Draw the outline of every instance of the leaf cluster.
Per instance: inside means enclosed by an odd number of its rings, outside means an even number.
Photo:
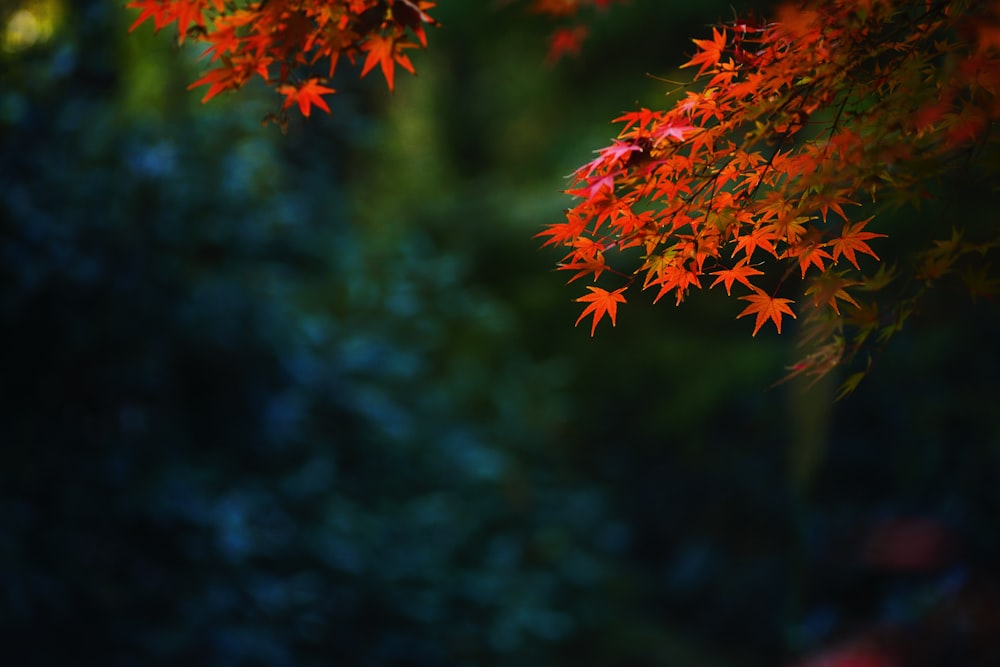
[[[628,286],[656,289],[654,302],[668,295],[678,304],[709,275],[729,293],[738,285],[749,304],[737,317],[756,315],[754,335],[770,320],[780,334],[783,316],[805,315],[803,337],[813,348],[790,373],[819,377],[856,355],[868,341],[889,339],[915,307],[911,295],[892,294],[889,307],[879,311],[877,298],[893,280],[892,270],[871,271],[863,262],[879,259],[871,243],[887,234],[875,230],[886,209],[933,198],[930,185],[974,159],[997,140],[992,126],[1000,113],[1000,42],[996,37],[1000,20],[996,5],[963,1],[912,3],[889,0],[839,0],[781,6],[774,21],[736,20],[714,27],[710,39],[694,39],[695,52],[682,67],[697,68],[692,81],[671,91],[672,106],[635,109],[613,120],[621,126],[615,140],[572,174],[567,192],[577,200],[563,220],[540,232],[545,244],[569,249],[559,269],[574,271],[572,279],[607,276],[618,285],[612,290],[589,286],[594,325],[606,313],[614,316]],[[957,255],[936,247],[919,257],[913,277],[928,282],[949,269]],[[997,289],[982,267],[966,275],[978,294]],[[977,245],[984,257],[997,240]]]
[[[438,24],[428,13],[435,3],[422,0],[332,0],[325,2],[310,0],[132,0],[127,6],[141,11],[129,30],[151,20],[157,31],[176,23],[179,43],[188,40],[206,44],[202,57],[208,57],[212,67],[199,79],[191,84],[189,88],[208,87],[202,101],[206,101],[223,92],[238,90],[256,75],[284,97],[280,113],[271,114],[271,118],[283,125],[287,120],[284,111],[295,106],[307,117],[314,106],[330,112],[323,96],[336,92],[329,84],[342,57],[353,63],[363,57],[361,77],[378,66],[390,90],[394,88],[395,69],[397,65],[410,72],[416,72],[406,50],[427,45],[425,26]]]

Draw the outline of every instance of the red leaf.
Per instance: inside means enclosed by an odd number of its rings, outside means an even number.
[[[170,8],[160,0],[134,0],[125,6],[130,9],[140,9],[141,13],[131,25],[129,28],[129,33],[133,31],[148,19],[152,18],[154,22],[154,29],[158,31],[175,19],[168,11]]]
[[[757,289],[748,281],[748,276],[753,275],[763,275],[763,272],[758,270],[747,264],[747,260],[744,259],[731,269],[723,269],[711,273],[719,277],[710,285],[710,289],[722,281],[727,291],[727,295],[731,295],[731,288],[734,281],[737,281],[752,289]]]
[[[713,27],[713,38],[710,40],[692,40],[699,50],[689,61],[681,66],[682,68],[700,64],[701,66],[698,72],[699,77],[706,70],[715,67],[718,63],[721,57],[726,44],[726,30],[721,31]]]
[[[802,279],[804,278],[808,268],[812,265],[817,266],[821,272],[825,270],[823,259],[834,259],[819,245],[814,243],[797,248],[790,252],[792,256],[796,257],[800,266]]]
[[[755,313],[757,317],[753,334],[754,337],[763,324],[769,319],[773,321],[780,335],[782,315],[787,314],[795,318],[795,314],[787,304],[794,302],[789,299],[772,297],[758,288],[755,294],[738,298],[751,302],[736,318]]]
[[[737,245],[733,252],[733,257],[738,251],[743,250],[748,261],[754,252],[758,247],[776,256],[778,254],[771,241],[777,240],[776,232],[771,227],[756,227],[749,233],[737,237]]]
[[[329,113],[330,110],[326,102],[322,99],[321,95],[335,93],[334,89],[319,84],[319,79],[311,78],[298,86],[287,85],[279,87],[278,92],[286,96],[282,108],[287,108],[297,103],[303,116],[309,117],[312,104]]]
[[[577,302],[590,302],[581,314],[576,323],[578,325],[588,314],[593,313],[592,336],[596,330],[596,325],[606,312],[612,321],[612,326],[616,326],[616,316],[617,304],[627,302],[622,293],[626,288],[621,288],[612,292],[593,286],[587,286],[591,293],[576,299]]]
[[[853,225],[846,224],[839,238],[835,239],[831,242],[833,250],[833,257],[835,261],[842,253],[856,268],[860,268],[854,252],[860,252],[870,255],[878,260],[878,257],[865,241],[872,239],[887,236],[882,234],[861,231],[872,218],[868,218]]]
[[[416,44],[390,36],[372,35],[361,45],[361,49],[367,52],[366,60],[362,68],[361,77],[365,76],[375,65],[379,64],[390,91],[394,89],[394,68],[396,63],[414,75],[415,70],[409,58],[402,50],[408,48],[415,48]]]

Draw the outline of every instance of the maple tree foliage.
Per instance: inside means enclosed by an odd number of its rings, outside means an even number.
[[[337,92],[329,84],[343,58],[352,63],[362,59],[361,77],[378,67],[390,91],[394,89],[397,66],[414,75],[416,71],[407,51],[427,46],[426,27],[439,25],[430,13],[437,3],[425,0],[130,0],[126,6],[139,12],[129,31],[151,21],[156,31],[174,26],[179,44],[192,40],[206,45],[201,57],[209,59],[210,67],[190,88],[208,87],[201,101],[206,102],[221,93],[240,89],[256,75],[284,97],[280,113],[271,114],[268,119],[287,124],[286,109],[296,107],[307,117],[314,106],[328,112],[330,108],[322,96]],[[584,8],[606,9],[614,0],[529,0],[526,7],[530,12],[558,19],[574,18]],[[549,61],[554,61],[566,54],[578,54],[588,29],[579,23],[555,28],[550,40]]]
[[[422,0],[131,0],[126,6],[140,11],[130,31],[151,20],[157,31],[170,26],[176,27],[179,42],[196,41],[207,45],[201,56],[209,59],[210,69],[189,88],[208,86],[202,101],[207,101],[223,92],[238,90],[256,75],[283,96],[282,113],[270,117],[283,124],[288,121],[283,111],[295,106],[306,117],[314,106],[329,112],[324,96],[336,92],[328,85],[343,58],[353,63],[363,58],[361,77],[378,67],[391,91],[394,87],[396,66],[415,74],[415,69],[406,51],[427,45],[426,26],[438,25],[429,12],[436,3]]]
[[[592,329],[606,313],[614,318],[629,286],[655,290],[654,302],[669,296],[678,305],[707,278],[749,303],[736,317],[755,315],[754,335],[770,322],[780,334],[785,319],[799,317],[809,351],[789,374],[819,377],[893,337],[929,286],[971,258],[963,279],[972,292],[995,298],[999,287],[988,271],[987,254],[1000,245],[1000,237],[967,243],[958,230],[920,256],[908,282],[895,265],[872,268],[878,261],[880,205],[918,204],[930,195],[927,185],[996,144],[994,122],[1000,114],[1000,2],[948,1],[834,0],[781,6],[774,21],[737,20],[714,27],[708,39],[695,39],[695,54],[682,66],[694,70],[692,80],[671,90],[672,107],[630,110],[612,121],[621,125],[617,138],[571,175],[568,193],[576,199],[563,220],[541,231],[545,244],[569,249],[559,268],[574,272],[569,282],[586,277],[613,283],[613,290],[588,286]],[[842,385],[842,395],[851,391],[866,374],[870,359]]]
[[[842,394],[852,390],[868,371],[870,347],[883,345],[898,332],[927,289],[946,276],[958,274],[972,295],[995,299],[1000,283],[990,272],[989,254],[1000,245],[998,237],[966,241],[957,226],[920,256],[910,271],[878,262],[883,209],[932,199],[931,184],[996,147],[995,121],[1000,115],[1000,0],[813,0],[779,5],[773,20],[737,19],[716,25],[705,38],[694,39],[694,53],[682,67],[692,72],[689,82],[672,83],[663,108],[642,108],[620,114],[618,137],[572,174],[567,193],[576,200],[563,219],[540,232],[544,245],[567,248],[559,268],[608,286],[588,285],[579,322],[591,315],[591,335],[605,314],[615,325],[618,305],[626,302],[629,289],[654,290],[653,302],[668,296],[679,306],[693,289],[720,287],[744,305],[736,317],[755,316],[752,335],[795,318],[809,349],[789,374],[819,377],[840,365],[859,360],[863,368],[846,378]],[[241,87],[256,75],[282,95],[281,110],[270,118],[284,125],[290,108],[308,117],[314,107],[329,113],[330,82],[340,62],[360,63],[361,77],[378,68],[392,91],[397,67],[415,73],[409,51],[426,46],[435,3],[422,0],[131,0],[127,7],[140,11],[131,29],[150,21],[157,30],[174,25],[179,39],[204,43],[209,68],[191,87],[207,87],[202,101]],[[510,0],[529,11],[560,22],[550,37],[548,60],[578,52],[588,29],[579,19],[585,12],[606,10],[616,0]]]

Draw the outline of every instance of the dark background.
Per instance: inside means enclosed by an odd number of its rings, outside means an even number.
[[[392,97],[377,78],[338,80],[332,115],[293,120],[286,135],[259,122],[276,102],[271,92],[254,87],[203,106],[184,87],[196,77],[196,53],[145,27],[128,34],[134,14],[112,1],[22,0],[1,6],[0,121],[0,663],[13,665],[516,666],[1000,665],[1000,445],[996,305],[957,291],[935,292],[876,362],[873,374],[849,399],[833,403],[837,381],[771,386],[795,357],[796,328],[751,336],[734,300],[714,292],[693,294],[679,309],[634,295],[615,327],[573,328],[582,287],[551,271],[559,254],[541,250],[533,234],[562,215],[564,178],[616,133],[609,120],[625,109],[661,103],[667,79],[711,22],[732,16],[729,2],[634,1],[601,17],[581,57],[545,67],[547,23],[508,5],[442,1],[429,51],[413,54],[419,77],[401,74]],[[960,208],[901,213],[878,251],[884,259],[915,237],[948,238],[952,225],[995,225],[988,187],[966,185]]]

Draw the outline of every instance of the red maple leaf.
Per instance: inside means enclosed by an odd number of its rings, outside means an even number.
[[[741,235],[737,237],[737,245],[733,252],[733,256],[740,250],[744,251],[747,259],[750,259],[754,251],[759,247],[774,255],[778,254],[771,242],[777,240],[777,234],[771,227],[755,227],[750,233]]]
[[[154,22],[154,29],[158,31],[176,19],[170,11],[170,7],[160,0],[134,0],[125,6],[130,9],[137,9],[141,10],[140,14],[129,28],[129,32],[133,31],[148,19],[152,18]]]
[[[394,89],[394,68],[397,63],[411,73],[415,75],[415,70],[409,58],[402,50],[408,48],[416,48],[416,44],[389,36],[373,35],[361,45],[361,49],[368,54],[362,68],[361,77],[365,76],[375,65],[379,64],[390,91]]]
[[[576,299],[577,302],[590,302],[581,314],[576,323],[578,325],[588,314],[593,313],[593,320],[591,336],[593,336],[598,322],[607,312],[612,322],[612,326],[616,326],[616,318],[617,304],[627,301],[622,293],[627,288],[623,287],[611,292],[598,287],[588,286],[591,293]]]
[[[876,259],[880,259],[865,241],[887,235],[861,231],[872,218],[868,218],[853,225],[847,224],[844,227],[840,237],[831,241],[834,261],[842,254],[857,268],[859,268],[856,257],[854,252],[860,252],[870,255]]]
[[[219,93],[229,90],[236,90],[243,86],[255,73],[268,81],[268,69],[271,59],[267,57],[257,57],[239,56],[227,59],[224,65],[208,71],[203,77],[188,85],[188,90],[205,85],[210,87],[201,100],[203,104]]]
[[[659,272],[659,277],[654,280],[647,279],[645,287],[654,284],[660,285],[660,290],[654,299],[654,303],[658,302],[661,298],[672,290],[676,290],[676,304],[680,305],[687,293],[690,286],[701,288],[699,275],[681,263],[672,260]]]
[[[803,279],[807,271],[811,265],[817,266],[820,271],[824,271],[825,267],[823,263],[823,259],[834,259],[818,244],[812,243],[796,249],[791,254],[798,260]]]
[[[781,330],[782,315],[787,314],[795,318],[795,314],[787,304],[794,302],[789,299],[773,297],[759,289],[755,289],[755,294],[738,298],[751,302],[737,317],[737,319],[750,314],[756,313],[756,321],[754,330],[752,335],[755,336],[763,324],[769,319],[773,321],[779,334]]]
[[[749,282],[748,276],[755,275],[763,275],[763,272],[758,270],[747,264],[747,259],[743,259],[732,268],[719,270],[711,273],[719,277],[710,285],[710,289],[720,282],[723,282],[728,295],[731,295],[731,288],[734,282],[737,281],[752,289],[756,287]]]
[[[726,44],[726,31],[717,29],[713,27],[713,38],[710,40],[692,40],[699,50],[690,60],[681,66],[682,68],[700,64],[701,66],[696,76],[700,76],[704,71],[717,65],[721,57]]]
[[[668,122],[659,127],[652,135],[657,139],[672,138],[678,141],[684,141],[686,134],[698,128],[690,125],[684,125],[676,124],[672,122]]]
[[[321,95],[335,93],[334,89],[319,84],[319,80],[315,78],[310,78],[299,86],[289,85],[280,86],[278,93],[285,95],[285,100],[282,108],[287,108],[297,103],[303,116],[308,117],[311,111],[311,106],[314,105],[329,113],[330,110],[326,102],[322,99]]]
[[[628,130],[634,126],[641,130],[649,125],[659,122],[662,117],[662,112],[658,110],[652,110],[645,107],[639,110],[631,112],[627,112],[611,121],[614,123],[625,122],[625,127],[621,130],[621,134],[625,134]]]

